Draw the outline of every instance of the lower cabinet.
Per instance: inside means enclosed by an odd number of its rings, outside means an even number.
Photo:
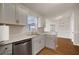
[[[45,36],[46,40],[46,47],[52,49],[56,49],[56,35],[47,35]]]
[[[44,44],[45,40],[44,42],[44,36],[42,35],[38,35],[38,36],[32,39],[32,54],[34,55],[41,51],[41,48],[42,50],[45,46],[45,42]]]
[[[12,44],[7,44],[9,45],[5,45],[0,47],[0,55],[12,55]]]
[[[37,35],[36,37],[32,38],[32,55],[36,55],[38,53],[45,47],[52,49],[55,49],[56,47],[56,35]],[[14,45],[10,44],[6,44],[8,45],[0,46],[0,55],[12,55],[13,51],[12,53],[13,48],[11,47]]]
[[[32,39],[32,54],[35,55],[41,51],[44,47],[51,49],[56,49],[56,35],[40,35],[36,36],[36,37]]]

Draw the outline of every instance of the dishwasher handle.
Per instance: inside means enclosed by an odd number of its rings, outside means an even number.
[[[26,44],[26,42],[30,42],[31,41],[31,37],[30,39],[27,39],[16,42],[12,43],[15,45],[22,44]]]
[[[24,42],[26,43],[21,43],[21,45],[26,45],[30,42]]]

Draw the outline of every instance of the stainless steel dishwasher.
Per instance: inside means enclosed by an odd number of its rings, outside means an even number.
[[[12,54],[15,55],[31,55],[32,53],[32,46],[31,37],[30,39],[26,39],[21,41],[16,42],[15,41],[12,45],[13,50],[12,48]]]

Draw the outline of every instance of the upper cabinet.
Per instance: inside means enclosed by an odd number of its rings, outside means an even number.
[[[36,13],[36,15],[33,14],[35,13],[29,13],[34,11],[32,11],[20,4],[12,3],[0,3],[0,24],[5,24],[18,25],[26,25],[27,23],[27,19],[28,15],[32,15],[36,17],[37,18],[38,18],[38,22],[37,27],[43,27],[43,22],[42,17],[38,17]]]
[[[1,7],[0,13],[1,11],[1,16],[0,14],[1,18],[0,21],[5,24],[15,24],[15,4],[7,3],[3,3],[5,4],[1,4],[0,9]]]
[[[24,10],[21,6],[16,5],[16,23],[20,25],[26,25],[27,16],[26,12],[25,8]]]
[[[26,25],[26,14],[22,8],[21,8],[17,5],[13,3],[3,3],[5,4],[0,4],[0,23],[2,24],[6,24],[19,25]]]
[[[0,2],[0,24],[2,21],[2,4]]]

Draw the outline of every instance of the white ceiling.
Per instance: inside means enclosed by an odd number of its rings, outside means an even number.
[[[49,17],[50,16],[55,16],[61,14],[65,12],[73,7],[74,3],[23,3],[23,5],[36,12],[43,16]]]

